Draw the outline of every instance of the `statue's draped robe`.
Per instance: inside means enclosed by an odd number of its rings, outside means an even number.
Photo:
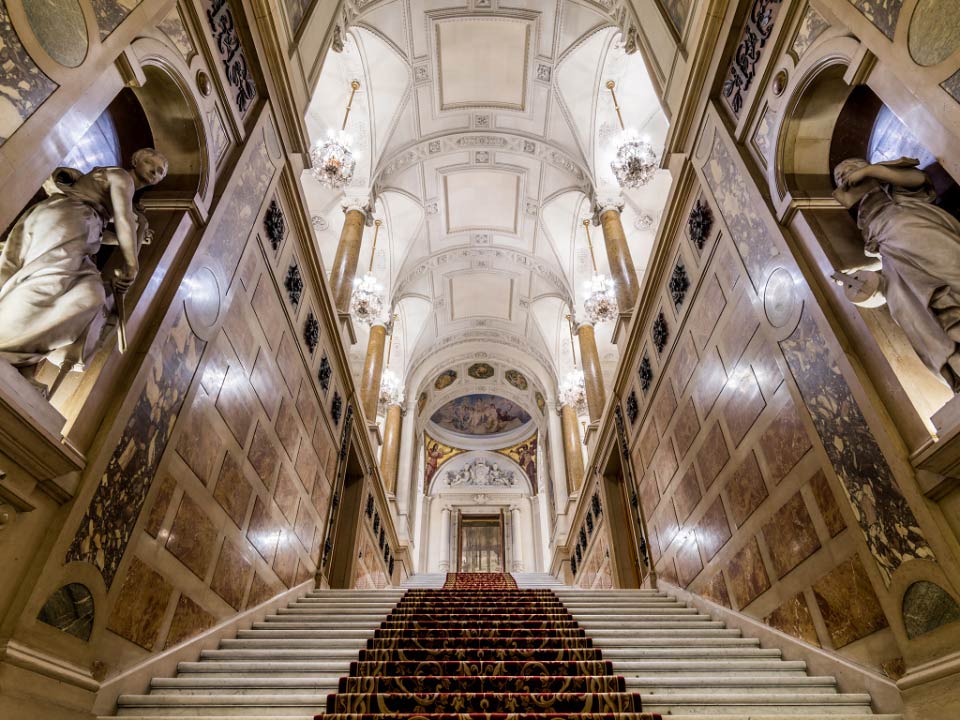
[[[104,306],[105,292],[101,275],[92,258],[101,247],[102,231],[110,215],[100,202],[84,193],[67,190],[65,194],[56,194],[30,208],[17,222],[11,231],[0,255],[0,358],[16,365],[32,365],[47,357],[56,364],[83,361],[75,344],[83,338],[92,321]]]
[[[858,224],[864,236],[866,252],[881,258],[885,287],[884,291],[891,314],[928,368],[945,379],[955,392],[960,392],[960,221],[932,203],[936,195],[927,187],[911,190],[886,184],[862,198],[858,216]]]

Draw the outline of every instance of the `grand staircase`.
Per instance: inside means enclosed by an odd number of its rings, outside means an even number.
[[[326,709],[329,720],[373,720],[414,715],[432,720],[450,720],[468,713],[513,712],[532,720],[545,715],[602,720],[641,720],[660,714],[674,718],[765,720],[788,717],[794,720],[900,720],[900,715],[873,715],[868,694],[839,693],[835,678],[808,676],[804,662],[783,660],[777,648],[760,648],[760,643],[661,592],[649,590],[582,591],[563,586],[547,574],[515,574],[516,588],[509,576],[450,580],[443,590],[444,575],[414,576],[402,588],[382,591],[314,591],[211,650],[203,651],[198,661],[179,663],[177,678],[154,678],[149,694],[120,696],[116,715],[126,717],[312,718]]]

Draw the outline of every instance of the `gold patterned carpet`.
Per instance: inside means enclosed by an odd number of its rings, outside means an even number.
[[[641,712],[640,694],[626,692],[623,677],[613,675],[611,667],[551,590],[519,590],[510,574],[488,573],[451,574],[441,590],[409,590],[352,664],[350,675],[340,679],[338,692],[328,696],[325,720],[384,720],[388,717],[431,720],[660,720],[660,715]]]

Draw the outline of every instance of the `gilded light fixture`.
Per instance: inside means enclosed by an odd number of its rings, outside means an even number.
[[[350,311],[356,319],[368,325],[373,325],[381,319],[384,307],[383,287],[372,272],[379,230],[383,222],[379,219],[374,222],[375,228],[368,269],[363,277],[356,280],[354,286],[349,307]]]
[[[589,219],[584,219],[583,224],[586,234],[593,270],[592,279],[587,284],[588,295],[584,303],[584,309],[587,317],[594,324],[616,319],[618,314],[618,307],[615,289],[614,281],[598,271],[589,230]]]
[[[381,376],[380,395],[379,400],[386,407],[393,405],[402,405],[404,398],[404,393],[403,384],[401,378],[389,368],[393,345],[392,330],[389,336],[389,342],[387,350],[386,366]],[[394,315],[390,324],[392,328],[398,316]]]
[[[356,163],[356,154],[351,150],[352,138],[346,131],[346,125],[349,117],[356,91],[360,88],[360,82],[354,79],[351,83],[351,91],[340,131],[328,130],[326,141],[316,143],[310,153],[312,165],[311,173],[316,180],[326,187],[341,188],[347,185],[352,179]]]
[[[648,184],[653,177],[658,165],[657,154],[648,139],[640,137],[633,129],[627,130],[624,125],[621,113],[614,90],[616,83],[610,79],[605,85],[610,92],[621,130],[621,134],[618,142],[617,153],[611,164],[611,168],[615,175],[620,186],[626,188],[636,188]]]
[[[573,363],[573,369],[565,375],[559,386],[558,397],[562,405],[569,405],[574,408],[577,415],[583,415],[587,410],[584,373],[578,368],[577,363],[573,329],[572,316],[566,314],[571,343],[571,351]]]

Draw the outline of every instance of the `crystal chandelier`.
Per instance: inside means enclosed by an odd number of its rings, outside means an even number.
[[[618,141],[616,157],[611,162],[611,168],[620,186],[626,188],[636,188],[648,184],[653,177],[658,167],[658,157],[653,147],[646,138],[641,138],[634,130],[625,130],[619,106],[614,91],[615,85],[614,81],[610,80],[605,84],[611,94],[614,106],[622,132]]]
[[[585,314],[592,323],[596,324],[616,319],[618,315],[618,307],[615,289],[614,281],[598,271],[589,230],[589,219],[584,219],[583,224],[587,238],[593,270],[592,280],[587,285],[588,295],[584,303]]]
[[[404,393],[402,381],[399,376],[388,368],[383,371],[381,378],[380,395],[380,400],[386,408],[392,405],[402,405],[404,398]]]
[[[573,321],[572,316],[568,314],[566,318],[570,335],[573,369],[565,375],[559,386],[558,393],[558,398],[561,404],[573,407],[577,415],[582,415],[586,413],[587,407],[585,385],[585,379],[582,371],[578,369],[574,339]]]
[[[368,270],[363,277],[355,280],[349,310],[356,319],[368,325],[372,325],[381,318],[384,308],[384,289],[372,272],[378,234],[382,221],[378,219],[375,223],[375,229]]]
[[[360,86],[360,82],[354,79],[351,83],[351,92],[346,109],[342,126],[339,132],[329,129],[327,135],[327,140],[317,143],[311,150],[310,154],[312,167],[311,172],[314,178],[323,185],[330,188],[341,188],[347,185],[352,179],[356,163],[356,157],[351,149],[352,139],[345,131],[346,126],[355,94]]]

